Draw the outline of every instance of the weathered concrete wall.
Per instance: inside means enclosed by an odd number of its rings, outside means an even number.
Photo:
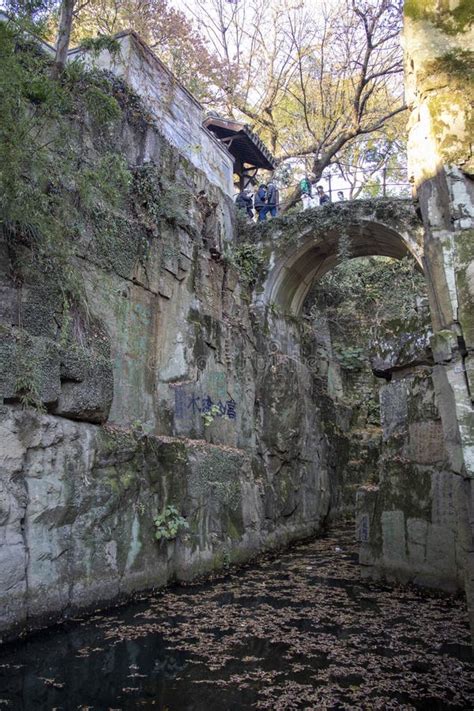
[[[472,51],[474,36],[474,15],[471,3],[466,0],[445,3],[408,0],[405,4],[405,21],[404,34],[407,100],[410,108],[409,131],[409,166],[425,227],[424,250],[434,334],[432,346],[436,364],[433,375],[436,387],[450,470],[456,479],[452,490],[462,488],[465,505],[458,512],[459,536],[467,540],[466,582],[474,632],[474,544],[472,532],[474,517],[474,414],[472,402],[473,385],[472,380],[474,299],[470,276],[474,268],[474,173],[472,136],[474,96],[473,83],[474,55]]]

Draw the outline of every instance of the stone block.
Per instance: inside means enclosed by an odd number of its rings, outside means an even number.
[[[173,245],[165,244],[163,248],[162,259],[162,268],[171,274],[176,277],[178,275],[179,265],[179,252],[177,248]]]
[[[55,339],[58,333],[58,324],[61,320],[62,302],[61,295],[55,290],[48,287],[45,276],[45,284],[33,285],[28,285],[21,290],[21,327],[33,336]]]
[[[431,334],[431,330],[427,321],[424,325],[417,320],[410,321],[398,319],[391,321],[385,322],[384,326],[386,333],[383,338],[376,339],[373,344],[373,353],[371,357],[371,365],[375,374],[380,377],[386,376],[393,372],[423,364],[430,364],[432,360],[431,352],[429,343]]]
[[[445,526],[454,531],[456,527],[456,518],[460,511],[458,507],[459,502],[456,498],[456,488],[460,478],[448,471],[444,472],[434,471],[431,475],[431,521],[436,525]]]
[[[113,398],[114,385],[112,367],[110,362],[100,357],[90,354],[88,363],[85,371],[78,369],[74,371],[76,381],[81,374],[83,379],[77,382],[70,379],[61,383],[61,389],[53,413],[64,417],[96,423],[102,423],[107,420]],[[69,374],[72,366],[69,362]]]
[[[462,473],[464,461],[458,424],[456,398],[463,399],[464,383],[459,379],[464,377],[463,372],[455,373],[456,368],[463,368],[457,360],[445,366],[437,365],[433,368],[433,380],[442,423],[445,444],[449,459],[451,469],[456,473]],[[457,386],[454,384],[453,380],[457,382]]]
[[[44,338],[33,339],[32,355],[33,363],[33,376],[35,367],[38,373],[38,388],[40,400],[45,404],[54,403],[58,398],[60,390],[60,354],[58,346],[51,340]]]
[[[408,414],[407,395],[408,384],[406,380],[399,380],[388,383],[380,388],[380,397],[381,419],[384,441],[388,440],[391,436],[407,432],[407,421]]]
[[[432,335],[430,344],[433,353],[434,361],[438,363],[446,362],[451,360],[453,356],[453,352],[458,348],[456,335],[451,329],[446,329],[437,332]]]
[[[174,281],[173,277],[169,274],[163,274],[159,282],[158,289],[159,295],[167,299],[171,299],[173,295],[174,289]]]
[[[455,541],[454,532],[450,530],[445,526],[435,524],[431,524],[428,529],[426,549],[426,563],[431,569],[438,580],[440,585],[443,585],[443,579],[446,583],[457,579],[456,558]]]
[[[16,340],[12,331],[6,328],[0,327],[0,398],[4,399],[13,398],[16,392],[16,382],[17,378],[16,373]]]
[[[49,339],[41,337],[31,337],[23,331],[18,329],[8,329],[3,332],[0,342],[0,397],[13,400],[23,398],[28,402],[53,403],[57,400],[60,390],[60,352],[55,342]]]
[[[460,323],[465,346],[470,350],[474,349],[474,229],[456,231],[454,240],[456,245],[456,280],[458,303],[458,319]],[[474,215],[474,209],[471,202],[471,207]]]
[[[430,420],[426,421],[414,422],[409,425],[409,434],[408,455],[411,460],[419,464],[433,464],[440,463],[446,460],[447,456],[444,444],[442,425],[440,420]]]
[[[0,237],[0,275],[1,281],[6,283],[10,281],[10,253],[8,241],[5,237],[4,232]]]
[[[379,488],[374,485],[367,485],[357,489],[356,497],[355,535],[360,544],[359,553],[359,563],[363,566],[373,566],[380,554],[379,543],[373,523],[376,519],[376,515],[377,503],[379,495]]]
[[[183,230],[179,229],[177,236],[180,254],[188,261],[192,261],[193,257],[193,253],[194,245],[193,241],[189,235]]]
[[[184,278],[185,274],[190,271],[192,264],[192,260],[186,256],[180,254],[178,261],[178,271],[179,269],[178,276],[180,278]]]
[[[440,418],[432,377],[432,371],[430,367],[415,373],[406,381],[408,386],[407,391],[408,413],[408,421],[411,423],[421,421],[439,420]]]
[[[67,381],[80,382],[86,378],[88,367],[88,358],[85,349],[70,348],[62,351],[61,356],[60,375],[62,381]]]
[[[471,398],[473,397],[474,389],[474,354],[471,352],[464,360],[465,371],[467,379],[469,385],[469,389],[471,394]]]
[[[424,565],[426,557],[426,549],[429,524],[427,520],[420,519],[407,518],[407,525],[408,564],[413,567],[416,572],[418,570]]]
[[[384,566],[397,565],[406,562],[406,554],[405,515],[403,511],[383,511],[381,518],[382,528],[383,550],[383,562]]]

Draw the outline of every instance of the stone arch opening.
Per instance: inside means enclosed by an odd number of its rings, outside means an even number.
[[[300,315],[305,299],[315,279],[321,278],[340,261],[340,237],[346,234],[350,247],[350,258],[380,256],[401,259],[411,254],[422,272],[422,227],[411,204],[407,201],[393,200],[397,205],[397,210],[386,210],[384,215],[375,201],[365,201],[363,205],[354,204],[351,210],[346,202],[343,207],[336,205],[320,210],[310,210],[297,216],[290,225],[294,236],[290,241],[285,239],[285,218],[281,219],[263,243],[266,248],[270,248],[269,262],[271,266],[259,298],[260,303],[275,305],[282,314],[296,316]]]
[[[345,260],[313,283],[302,309],[302,318],[288,320],[298,334],[302,360],[310,371],[314,407],[319,409],[323,429],[327,436],[326,441],[332,516],[357,516],[357,494],[364,505],[361,516],[369,515],[365,491],[374,497],[379,485],[384,508],[388,510],[394,502],[390,497],[390,477],[381,477],[384,459],[390,462],[394,475],[410,490],[410,477],[420,462],[428,462],[434,447],[423,442],[426,432],[438,441],[439,425],[431,374],[433,364],[429,341],[430,329],[426,283],[422,271],[413,272],[414,263],[400,264],[396,255],[371,257],[361,254],[357,259]],[[409,465],[406,472],[398,473],[398,461],[402,453]],[[420,392],[427,407],[417,405]]]

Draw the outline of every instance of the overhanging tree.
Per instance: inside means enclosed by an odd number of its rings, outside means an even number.
[[[285,0],[242,0],[230,4],[225,0],[200,0],[197,16],[202,31],[206,33],[215,50],[229,67],[237,65],[238,71],[225,76],[225,91],[228,105],[242,116],[247,118],[268,142],[280,163],[293,159],[306,160],[313,180],[320,180],[324,170],[333,164],[343,149],[360,138],[379,133],[390,121],[404,110],[401,76],[402,56],[399,39],[401,24],[401,0],[339,0],[318,4]],[[291,203],[298,197],[295,191]]]
[[[195,28],[183,12],[173,7],[168,0],[86,0],[74,23],[72,38],[77,45],[86,38],[99,34],[104,35],[112,35],[120,31],[131,29],[137,32],[186,86],[192,92],[205,104],[220,102],[222,98],[220,86],[221,75],[224,69],[223,63],[209,48],[205,39]]]

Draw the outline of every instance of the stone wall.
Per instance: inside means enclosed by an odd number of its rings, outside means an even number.
[[[141,589],[162,586],[172,580],[190,580],[193,576],[245,559],[263,549],[285,543],[293,537],[311,533],[317,525],[317,502],[306,479],[297,493],[281,489],[282,478],[274,471],[270,481],[263,470],[255,470],[249,453],[232,447],[211,445],[205,441],[143,435],[3,406],[0,411],[2,435],[1,459],[2,477],[0,520],[2,535],[0,550],[2,587],[0,592],[1,630],[11,632],[29,623],[70,615],[75,608],[107,603]],[[154,520],[166,504],[174,503],[190,525],[176,540],[156,540]]]
[[[102,53],[97,64],[128,79],[148,104],[148,119],[136,122],[125,110],[117,126],[98,132],[87,115],[81,118],[81,152],[94,165],[106,142],[126,158],[136,180],[148,186],[147,200],[159,207],[153,219],[143,215],[139,198],[108,213],[109,223],[93,223],[94,217],[85,215],[72,257],[84,288],[84,302],[68,310],[46,269],[34,278],[18,270],[19,256],[29,245],[0,240],[0,396],[0,482],[0,629],[5,635],[43,620],[69,616],[74,609],[109,602],[122,595],[191,577],[320,530],[327,520],[345,507],[346,465],[358,459],[346,450],[349,412],[337,403],[335,368],[316,374],[302,349],[296,324],[273,309],[271,297],[252,303],[251,284],[238,258],[234,208],[230,197],[230,157],[201,126],[200,108],[132,33],[118,38],[128,63]],[[472,411],[469,391],[471,271],[467,163],[416,179],[426,228],[426,258],[435,330],[434,396],[429,372],[423,370],[385,386],[383,400],[392,414],[384,422],[385,439],[378,491],[369,486],[360,496],[359,520],[366,565],[389,576],[452,588],[460,587],[469,556],[468,509],[471,468]],[[315,230],[325,231],[310,214],[270,224],[267,245],[280,243],[266,254],[279,271],[273,285],[287,309],[297,314],[313,277],[335,264],[339,231],[354,224],[350,206],[343,205],[337,214],[334,206],[329,261],[313,247]],[[359,240],[360,254],[372,253],[374,236],[380,253],[395,257],[420,250],[415,215],[411,209],[396,212],[404,231],[394,232],[388,203],[374,221],[371,205],[361,205],[365,232]],[[168,543],[157,539],[154,518],[172,504],[190,525]],[[418,51],[407,30],[407,53]],[[285,268],[292,267],[285,292]],[[419,102],[431,97],[429,86]],[[441,448],[441,427],[447,446]]]
[[[127,159],[137,185],[147,186],[146,199],[156,207],[153,220],[145,209],[140,191],[120,208],[101,205],[101,215],[84,213],[71,258],[83,286],[82,300],[69,307],[46,266],[37,265],[33,273],[21,269],[29,243],[3,235],[0,244],[1,337],[0,348],[0,472],[0,630],[5,634],[58,617],[67,617],[74,609],[109,602],[118,597],[209,571],[320,530],[329,515],[332,495],[326,443],[307,365],[284,357],[285,343],[296,340],[290,326],[280,329],[282,353],[276,353],[269,335],[274,329],[267,315],[253,312],[250,292],[231,261],[222,257],[225,248],[235,242],[235,211],[229,196],[166,140],[156,122],[138,120],[125,110],[120,122],[99,131],[87,115],[82,116],[79,135],[81,156],[93,163],[110,144]],[[168,543],[156,539],[154,518],[173,505],[190,526]]]
[[[452,591],[464,588],[464,568],[466,544],[458,529],[458,518],[463,495],[459,479],[452,475],[444,442],[441,422],[430,368],[425,366],[413,370],[411,374],[385,384],[380,390],[383,436],[378,482],[361,488],[357,493],[356,524],[360,546],[360,559],[362,575],[400,582],[407,582]]]
[[[472,399],[473,386],[472,379],[473,343],[472,337],[473,303],[472,274],[474,262],[474,192],[473,137],[474,16],[472,5],[468,0],[442,3],[436,1],[406,0],[404,35],[407,101],[410,110],[408,151],[410,172],[425,227],[424,246],[425,262],[434,332],[432,344],[436,364],[433,375],[439,397],[439,406],[450,471],[455,479],[452,490],[461,489],[463,505],[457,515],[460,536],[466,541],[466,584],[474,631],[474,542],[472,524],[474,520],[474,413]]]
[[[217,140],[214,135],[203,126],[205,115],[203,107],[196,99],[177,79],[135,32],[125,30],[114,37],[119,47],[118,52],[102,51],[97,55],[79,47],[69,52],[67,61],[81,60],[88,66],[109,71],[124,80],[131,89],[143,99],[154,120],[159,124],[162,135],[184,156],[197,168],[204,171],[208,180],[230,196],[234,194],[233,181],[233,158],[222,143]]]

